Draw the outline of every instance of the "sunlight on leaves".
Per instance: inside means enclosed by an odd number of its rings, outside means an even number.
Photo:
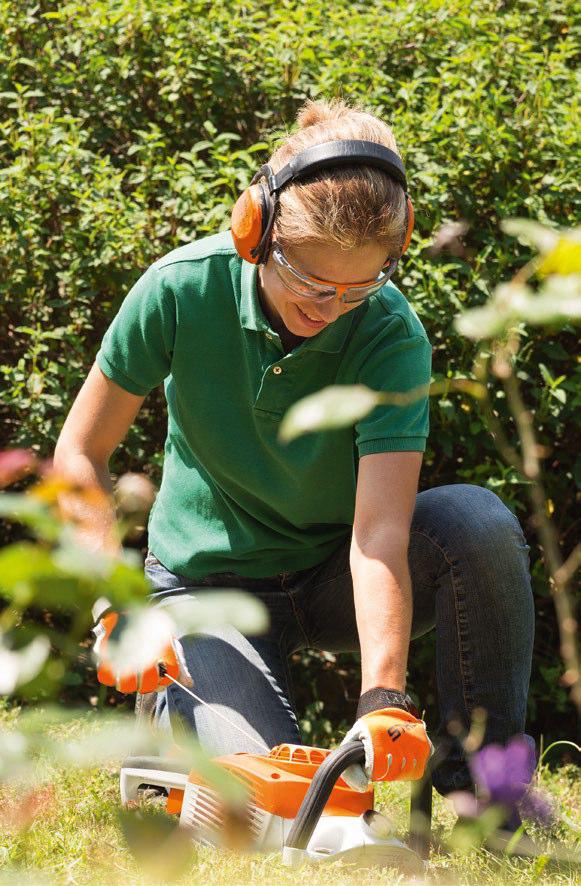
[[[554,274],[560,275],[581,274],[581,228],[568,229],[564,231],[548,227],[528,219],[507,219],[501,225],[502,229],[508,234],[516,237],[522,242],[536,249],[543,257],[537,268],[538,273],[543,276]]]
[[[125,757],[133,753],[136,746],[155,752],[159,744],[157,738],[144,729],[132,715],[106,717],[90,732],[78,739],[56,742],[52,751],[52,759],[81,768],[92,767],[108,763],[118,763]],[[160,736],[162,743],[167,745],[167,740]]]
[[[577,241],[564,237],[559,240],[555,248],[545,256],[538,269],[538,273],[544,276],[552,274],[565,275],[581,274],[581,234]]]
[[[107,658],[113,670],[121,676],[146,669],[159,658],[174,637],[202,633],[207,630],[230,626],[245,634],[262,634],[268,626],[268,612],[261,602],[247,593],[228,590],[215,589],[198,593],[193,597],[169,597],[156,607],[133,607],[123,613],[123,625],[118,639],[109,639],[107,646]]]

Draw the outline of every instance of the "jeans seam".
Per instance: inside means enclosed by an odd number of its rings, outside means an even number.
[[[420,534],[439,550],[450,569],[450,573],[454,600],[454,607],[456,619],[456,627],[458,638],[458,651],[460,671],[462,682],[462,693],[467,715],[470,715],[474,707],[472,667],[465,656],[470,648],[469,635],[466,629],[467,623],[465,601],[463,597],[463,588],[461,580],[457,575],[456,562],[448,553],[439,541],[429,533],[414,527],[411,531]]]
[[[288,631],[287,627],[284,627],[279,637],[279,654],[282,666],[285,685],[286,696],[291,708],[291,713],[300,734],[300,729],[296,712],[296,706],[288,662],[288,655],[287,650],[283,646]]]
[[[440,552],[449,566],[453,566],[453,560],[449,558],[449,556],[446,551],[442,546],[438,539],[434,537],[429,533],[424,530],[412,527],[409,534],[416,533],[421,535],[430,541]]]
[[[300,611],[296,604],[292,593],[289,589],[285,588],[283,582],[281,582],[281,587],[288,599],[291,605],[294,616],[303,636],[307,648],[311,648],[311,643],[301,616]]]

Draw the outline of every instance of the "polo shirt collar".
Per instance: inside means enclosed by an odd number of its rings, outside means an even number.
[[[241,283],[240,315],[241,325],[247,329],[263,332],[273,333],[264,314],[258,297],[257,284],[258,266],[242,260]],[[365,307],[360,308],[343,315],[314,337],[305,339],[300,349],[328,353],[338,353],[342,348],[353,323],[356,314]]]
[[[257,284],[258,266],[242,260],[241,283],[240,316],[241,323],[244,328],[257,331],[271,331],[268,322],[265,317],[258,297]]]

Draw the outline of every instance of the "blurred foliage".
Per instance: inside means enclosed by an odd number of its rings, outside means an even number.
[[[565,227],[579,223],[578,99],[575,88],[579,26],[571,0],[452,0],[338,1],[330,6],[311,0],[255,5],[242,0],[96,0],[89,4],[51,0],[0,0],[0,314],[3,324],[0,359],[0,421],[5,433],[0,446],[31,447],[41,456],[50,455],[65,415],[91,364],[104,331],[130,286],[152,261],[182,243],[228,227],[231,205],[307,97],[339,95],[361,101],[392,125],[406,163],[417,228],[397,283],[415,306],[434,345],[434,380],[465,377],[473,363],[473,344],[455,332],[452,319],[462,308],[480,305],[500,281],[509,279],[532,253],[499,228],[502,219],[519,216]],[[576,333],[566,325],[558,334],[531,328],[519,353],[518,377],[545,455],[548,492],[565,554],[579,528],[573,517],[581,483],[581,459],[574,440],[580,369],[575,363]],[[518,514],[532,543],[536,536],[520,477],[501,462],[478,407],[469,396],[442,396],[432,402],[432,429],[422,477],[423,487],[467,481],[492,488]],[[530,713],[530,729],[556,737],[555,712],[559,712],[559,737],[571,731],[565,690],[560,684],[557,630],[542,562],[534,546],[532,567],[538,618]],[[160,476],[164,433],[162,393],[152,394],[111,465],[114,473],[144,470],[157,482]],[[431,640],[412,645],[411,682],[422,705],[433,711],[435,696]],[[428,246],[439,227],[460,219],[468,224],[459,255],[430,255]],[[326,661],[310,655],[298,694],[310,697],[325,670]],[[343,693],[325,697],[324,716],[336,723],[349,718]],[[497,410],[512,433],[501,390],[497,392]],[[354,659],[343,656],[340,661],[357,681]],[[8,526],[2,540],[16,537]]]

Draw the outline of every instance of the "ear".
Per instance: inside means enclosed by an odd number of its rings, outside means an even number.
[[[406,204],[406,231],[401,255],[403,255],[407,250],[409,246],[414,228],[415,216],[413,205],[411,199],[407,193],[405,194]]]

